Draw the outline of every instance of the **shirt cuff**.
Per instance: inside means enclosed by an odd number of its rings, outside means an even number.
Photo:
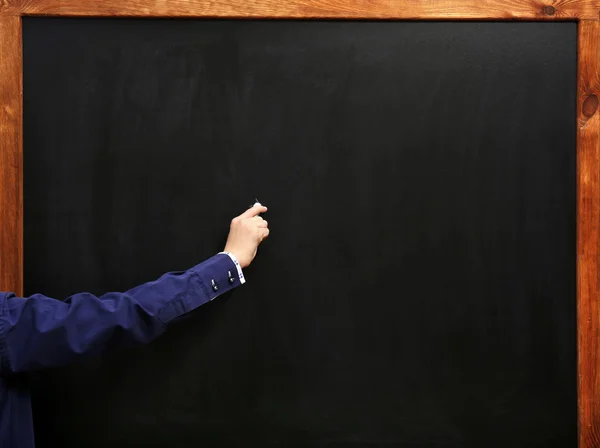
[[[164,323],[168,323],[173,320],[205,303],[213,300],[241,284],[240,280],[236,274],[235,264],[231,258],[225,254],[217,254],[187,271],[180,274],[186,279],[185,284],[176,291],[176,297],[168,302],[158,313],[158,319]]]
[[[220,252],[220,254],[224,254],[228,255],[236,267],[238,276],[241,285],[245,283],[245,278],[241,267],[238,261],[234,255],[228,252]]]

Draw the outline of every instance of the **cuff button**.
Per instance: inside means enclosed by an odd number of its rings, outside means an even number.
[[[231,274],[231,271],[228,271],[228,279],[230,284],[233,284],[235,280]]]
[[[213,278],[212,283],[212,288],[214,292],[218,291],[218,286]]]

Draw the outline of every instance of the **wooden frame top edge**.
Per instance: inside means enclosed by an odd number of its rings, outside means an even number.
[[[598,20],[600,16],[600,0],[252,0],[45,0],[0,0],[0,15],[27,16],[90,17],[209,18],[324,19],[437,20]]]

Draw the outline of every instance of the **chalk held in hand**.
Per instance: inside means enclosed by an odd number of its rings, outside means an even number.
[[[266,209],[268,207],[266,207],[257,200],[259,199],[255,199],[255,203],[251,206],[250,207],[248,211],[254,216],[260,217],[261,216],[261,212],[250,211],[254,208],[257,207],[258,207],[262,209]]]
[[[259,206],[263,206],[262,205],[258,200],[259,199],[255,198],[255,204],[254,202],[253,207]]]

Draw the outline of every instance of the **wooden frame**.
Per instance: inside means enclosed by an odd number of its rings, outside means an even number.
[[[577,274],[578,406],[579,444],[581,448],[600,447],[600,246],[600,116],[598,112],[600,84],[600,0],[252,0],[0,0],[0,290],[23,294],[23,168],[22,37],[21,16],[102,17],[303,18],[437,20],[565,20],[578,22],[578,94],[577,139]]]

